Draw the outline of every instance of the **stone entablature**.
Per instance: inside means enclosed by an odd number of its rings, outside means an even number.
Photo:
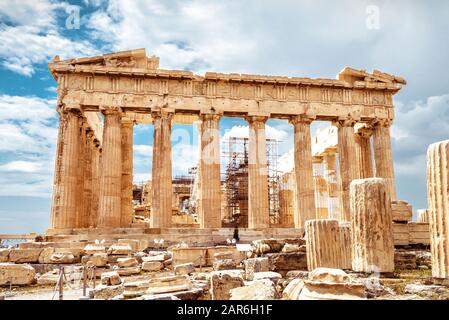
[[[195,114],[202,112],[215,112],[226,116],[265,115],[274,118],[286,118],[293,115],[306,114],[318,120],[338,120],[350,117],[360,121],[394,118],[392,96],[406,83],[403,79],[376,71],[372,73],[346,68],[339,73],[337,80],[236,74],[226,74],[209,72],[201,77],[187,71],[153,69],[154,63],[149,67],[142,62],[156,58],[147,58],[143,49],[90,58],[76,59],[50,62],[49,67],[53,75],[58,82],[60,104],[79,105],[86,111],[97,111],[100,105],[119,106],[125,111],[136,111],[147,112],[152,109],[168,106],[176,112]],[[134,60],[133,68],[127,63],[119,67],[115,66],[122,59]],[[114,65],[100,62],[118,60]]]

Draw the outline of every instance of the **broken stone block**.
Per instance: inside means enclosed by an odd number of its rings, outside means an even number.
[[[318,268],[309,273],[309,280],[304,280],[304,286],[299,295],[298,300],[357,300],[366,298],[365,291],[365,286],[361,283],[355,283],[351,282],[349,275],[342,270],[329,268]]]
[[[159,256],[159,259],[161,259],[160,256],[163,256],[163,259],[166,260],[172,258],[172,254],[170,252],[166,251],[148,251],[147,255],[150,256]]]
[[[133,266],[135,267],[130,267],[120,268],[116,269],[116,270],[120,276],[126,276],[138,274],[141,272],[141,267],[139,266]]]
[[[134,252],[139,251],[139,240],[131,239],[118,239],[117,244],[120,245],[129,245]]]
[[[44,249],[38,248],[36,249],[11,249],[10,253],[9,254],[9,258],[10,262],[19,263],[37,263],[39,259],[40,252]]]
[[[153,261],[159,262],[163,262],[167,259],[165,259],[165,255],[161,254],[158,255],[150,256],[148,256],[142,257],[142,261],[145,262],[155,262]]]
[[[27,264],[2,263],[1,263],[0,264],[0,286],[12,284],[10,285],[27,285],[32,283],[34,279],[35,275],[35,269],[31,266]]]
[[[230,289],[230,300],[274,300],[279,298],[277,291],[273,282],[267,279],[262,279],[260,280],[256,280],[247,285]]]
[[[114,244],[109,248],[108,253],[114,255],[130,255],[132,252],[133,251],[130,245],[126,244],[120,245],[118,244]]]
[[[103,272],[101,275],[101,283],[104,285],[110,286],[111,285],[118,285],[122,283],[122,280],[118,272],[116,271],[112,271],[108,272]]]
[[[230,259],[232,260],[234,255],[233,254],[232,252],[216,252],[218,253],[214,253],[213,259],[215,260],[213,261],[219,260]]]
[[[421,266],[425,266],[429,268],[429,270],[432,266],[432,257],[430,252],[426,251],[416,251],[416,263],[418,267]]]
[[[220,260],[215,260],[213,263],[213,270],[217,271],[222,270],[227,270],[236,269],[237,266],[235,261],[232,259],[218,259]]]
[[[303,279],[307,279],[308,277],[309,272],[308,271],[298,270],[291,270],[293,271],[288,271],[285,276],[287,278],[294,278]]]
[[[268,271],[270,270],[269,259],[265,257],[261,258],[252,258],[245,260],[244,259],[245,275],[245,279],[248,280],[253,280],[253,274],[256,272],[261,272]]]
[[[187,263],[183,264],[175,265],[174,270],[175,275],[181,275],[193,273],[195,270],[194,264],[192,263]]]
[[[286,244],[294,244],[300,246],[305,245],[305,241],[300,238],[293,238],[289,239],[266,239],[256,240],[252,242],[251,247],[252,245],[252,250],[255,254],[260,255],[267,253],[277,253],[281,251]]]
[[[138,265],[138,261],[134,258],[128,257],[126,258],[121,258],[117,259],[118,265],[118,266],[122,268],[129,267],[134,267]]]
[[[93,255],[89,256],[83,256],[81,260],[82,264],[88,264],[92,265],[96,267],[103,267],[107,265],[108,261],[108,255],[105,253],[94,253]]]
[[[106,248],[102,245],[92,244],[88,244],[88,245],[84,247],[84,251],[86,255],[92,255],[96,253],[106,253]]]
[[[173,262],[172,259],[167,259],[169,260],[166,260],[163,262],[164,266],[164,268],[166,268],[172,265]]]
[[[46,264],[50,263],[50,257],[52,256],[55,251],[56,250],[52,247],[47,247],[42,250],[39,256],[38,261],[41,264]]]
[[[119,295],[123,294],[124,288],[122,284],[118,285],[100,285],[93,289],[92,294],[95,299],[109,300]]]
[[[401,200],[397,200],[395,201],[391,201],[392,216],[392,220],[395,222],[408,222],[412,220],[412,206],[407,203],[406,201]]]
[[[156,261],[144,261],[142,264],[142,270],[145,271],[159,271],[163,269],[164,268],[164,264],[162,262]]]
[[[417,269],[417,264],[416,262],[417,258],[415,252],[408,251],[404,251],[396,250],[394,256],[394,261],[395,269],[398,270],[410,270]]]
[[[58,269],[54,269],[51,271],[47,272],[43,274],[39,277],[37,279],[37,284],[40,285],[56,285],[59,279],[60,275],[59,271]]]
[[[304,282],[303,279],[297,278],[296,278],[289,282],[289,283],[285,288],[283,291],[282,296],[283,299],[292,300],[298,300],[300,294],[304,286]]]
[[[282,252],[287,253],[293,252],[297,252],[301,251],[304,252],[306,248],[304,246],[297,244],[293,244],[287,243],[283,246],[282,251]]]
[[[281,274],[280,274],[276,272],[268,271],[264,271],[266,272],[255,272],[253,275],[253,280],[258,280],[267,279],[273,281],[274,281],[278,280],[282,278]]]
[[[68,264],[73,263],[75,259],[72,253],[53,253],[50,258],[49,261],[49,263],[60,264]]]
[[[244,283],[241,270],[225,270],[221,271],[215,271],[211,272],[210,277],[210,288],[211,296],[212,300],[229,300],[230,296],[230,290],[239,287],[243,287]]]
[[[179,276],[171,276],[149,279],[149,286],[145,294],[151,295],[158,294],[169,293],[188,290],[192,289],[192,282],[189,280],[187,275],[183,275]]]
[[[149,285],[148,281],[137,281],[133,282],[129,282],[124,284],[124,288],[123,293],[124,298],[133,298],[138,297],[144,295],[149,286]]]
[[[309,275],[309,280],[317,282],[336,283],[346,283],[350,281],[350,277],[347,273],[340,269],[328,268],[320,267],[322,268],[317,268],[310,272]]]
[[[269,260],[270,270],[278,272],[285,272],[293,270],[307,270],[307,254],[304,252],[294,252],[290,253],[269,253],[265,255]]]
[[[7,248],[0,248],[0,263],[3,262],[8,262],[9,260],[9,255],[11,250]]]

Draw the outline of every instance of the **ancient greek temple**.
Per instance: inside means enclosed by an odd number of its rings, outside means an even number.
[[[171,131],[173,123],[187,123],[200,122],[200,143],[198,207],[201,229],[221,228],[220,169],[220,144],[219,123],[220,117],[241,117],[249,122],[248,229],[267,229],[269,225],[265,121],[269,119],[287,119],[294,128],[294,184],[295,192],[294,229],[304,228],[305,221],[316,218],[316,206],[314,184],[312,144],[309,125],[314,121],[329,121],[338,129],[338,169],[340,177],[341,220],[349,221],[349,187],[351,180],[378,176],[385,179],[391,200],[396,200],[395,181],[390,136],[390,127],[394,118],[393,95],[405,85],[404,79],[378,71],[370,73],[346,67],[333,79],[320,79],[207,72],[203,77],[188,71],[159,69],[159,57],[147,57],[144,48],[92,57],[64,60],[55,57],[48,67],[58,84],[57,108],[60,118],[52,204],[51,226],[48,232],[63,233],[73,229],[96,228],[129,228],[132,224],[133,125],[141,123],[154,125],[154,136],[152,160],[151,229],[170,228],[172,209],[172,162],[184,159],[172,159],[171,144]],[[319,156],[333,173],[336,169],[335,153],[323,149]]]

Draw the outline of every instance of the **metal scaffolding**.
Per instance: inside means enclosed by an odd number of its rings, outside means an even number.
[[[230,137],[222,142],[222,180],[224,185],[226,200],[226,213],[223,224],[229,226],[237,225],[241,227],[248,227],[248,153],[249,139],[242,137]],[[269,203],[270,225],[280,224],[279,217],[280,208],[279,203],[279,191],[280,177],[278,169],[278,140],[274,139],[266,139],[267,151],[268,187],[269,193],[268,195]]]

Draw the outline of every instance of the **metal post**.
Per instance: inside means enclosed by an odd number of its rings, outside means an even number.
[[[93,266],[93,289],[95,289],[96,283],[96,268],[97,267]]]
[[[83,271],[83,296],[86,296],[87,278],[87,268],[88,267],[84,266]]]
[[[63,289],[64,273],[64,267],[60,267],[59,285],[59,300],[63,300]]]

